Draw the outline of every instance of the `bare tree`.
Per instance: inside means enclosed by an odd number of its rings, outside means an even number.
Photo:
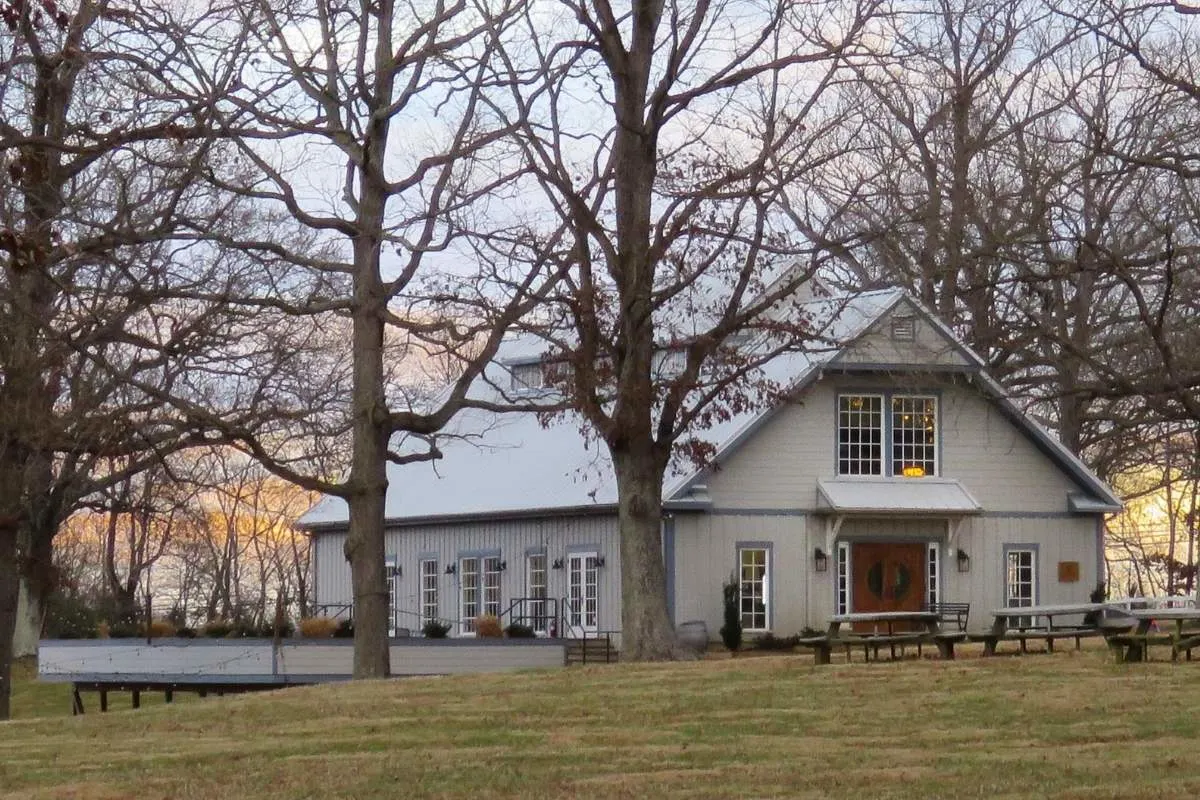
[[[305,488],[344,499],[350,511],[346,555],[351,565],[355,607],[355,677],[377,677],[389,674],[383,534],[388,465],[438,456],[433,437],[468,400],[468,389],[495,352],[507,328],[537,302],[547,285],[542,265],[475,264],[461,240],[481,227],[479,200],[509,183],[516,164],[504,153],[506,126],[487,114],[483,97],[497,89],[485,79],[485,69],[517,4],[513,2],[442,0],[404,4],[318,0],[285,4],[254,2],[229,8],[230,21],[222,36],[207,36],[242,66],[236,89],[221,104],[222,131],[236,144],[239,171],[209,170],[205,180],[225,193],[251,199],[311,236],[321,250],[297,247],[268,228],[196,235],[249,256],[266,279],[258,291],[196,293],[193,297],[315,322],[315,329],[347,332],[335,353],[348,366],[349,406],[337,414],[352,446],[341,480],[306,465],[278,434],[241,428],[214,414],[204,418],[281,476]],[[413,343],[428,357],[452,361],[454,381],[440,394],[406,392],[392,380],[390,341]]]
[[[680,656],[668,618],[660,534],[664,474],[676,458],[711,456],[696,431],[777,397],[779,388],[757,368],[813,332],[785,301],[822,264],[824,225],[800,203],[788,203],[788,188],[806,185],[843,153],[853,135],[836,92],[850,62],[865,52],[861,40],[877,7],[875,3],[632,2],[624,13],[605,0],[554,3],[529,5],[504,56],[512,97],[495,108],[516,126],[516,137],[531,173],[525,223],[566,232],[555,248],[534,248],[535,254],[569,264],[569,275],[532,331],[546,339],[546,358],[566,366],[559,380],[583,426],[606,444],[615,470],[621,547],[623,657],[648,661]],[[796,218],[805,220],[810,236],[802,235]]]
[[[180,298],[197,285],[233,285],[246,278],[235,263],[177,237],[189,227],[220,230],[237,224],[244,214],[196,178],[202,165],[220,157],[208,124],[214,101],[223,93],[219,83],[199,83],[200,75],[221,77],[219,62],[182,47],[189,30],[207,25],[209,11],[143,2],[126,8],[89,0],[65,10],[49,0],[14,2],[0,3],[0,161],[0,252],[3,258],[0,295],[0,478],[3,530],[0,541],[0,675],[0,718],[7,716],[8,680],[19,580],[8,580],[7,570],[17,568],[31,606],[42,600],[52,586],[51,543],[62,522],[85,498],[161,460],[165,454],[193,443],[214,441],[187,414],[161,404],[144,386],[215,405],[231,393],[229,375],[215,365],[226,351],[247,364],[268,359],[270,350],[247,356],[243,343],[255,320],[219,306]],[[106,468],[113,458],[124,464],[117,472]]]

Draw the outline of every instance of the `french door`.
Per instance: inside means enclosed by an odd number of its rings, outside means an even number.
[[[590,633],[595,633],[598,629],[598,582],[597,553],[580,552],[568,555],[568,601],[567,618],[569,630],[565,632],[568,636],[577,636]]]

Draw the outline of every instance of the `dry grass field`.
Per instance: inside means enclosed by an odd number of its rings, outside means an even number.
[[[924,798],[943,797],[1180,798],[1200,796],[1200,663],[1116,665],[1100,650],[1050,656],[814,666],[810,655],[709,661],[677,665],[620,665],[513,674],[331,685],[76,717],[21,719],[0,725],[0,798],[336,798],[743,797]],[[25,680],[17,690],[17,712],[27,718],[35,708],[32,692],[58,696],[44,708],[57,714],[67,710],[63,687],[39,688]]]

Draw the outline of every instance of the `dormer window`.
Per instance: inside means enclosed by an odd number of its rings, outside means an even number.
[[[515,364],[509,366],[511,378],[511,389],[516,392],[540,390],[545,386],[543,365],[539,362]]]
[[[838,475],[920,477],[938,475],[937,449],[938,432],[937,398],[932,396],[900,394],[847,394],[838,397]]]

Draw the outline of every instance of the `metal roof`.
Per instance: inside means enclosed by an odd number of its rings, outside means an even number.
[[[933,516],[978,514],[984,509],[958,480],[930,477],[882,479],[873,477],[869,479],[842,478],[819,480],[817,486],[817,509],[833,513],[869,515],[876,514]]]
[[[578,512],[616,507],[617,493],[609,452],[576,413],[559,413],[548,421],[526,412],[503,413],[469,409],[458,414],[437,441],[444,457],[434,461],[387,466],[389,486],[384,516],[394,523],[450,518]],[[1082,462],[1014,406],[996,383],[982,374],[983,360],[960,344],[940,321],[899,288],[809,301],[815,318],[822,318],[826,336],[841,346],[781,355],[762,367],[766,377],[798,393],[813,382],[834,358],[904,300],[911,304],[978,366],[984,380],[977,384],[1038,447],[1076,480],[1085,494],[1093,496],[1092,506],[1072,500],[1072,510],[1085,514],[1120,510],[1120,501]],[[750,410],[695,433],[694,437],[714,447],[716,465],[730,457],[780,409]],[[472,391],[473,397],[494,402],[501,398],[496,387],[509,385],[511,365],[536,361],[545,347],[527,334],[508,341]],[[711,467],[697,467],[688,461],[671,463],[664,480],[663,501],[703,508],[706,504],[689,493],[703,482]],[[339,498],[325,497],[299,519],[298,526],[314,530],[344,527],[348,519],[347,505]],[[903,484],[906,492],[915,484],[911,479]]]

